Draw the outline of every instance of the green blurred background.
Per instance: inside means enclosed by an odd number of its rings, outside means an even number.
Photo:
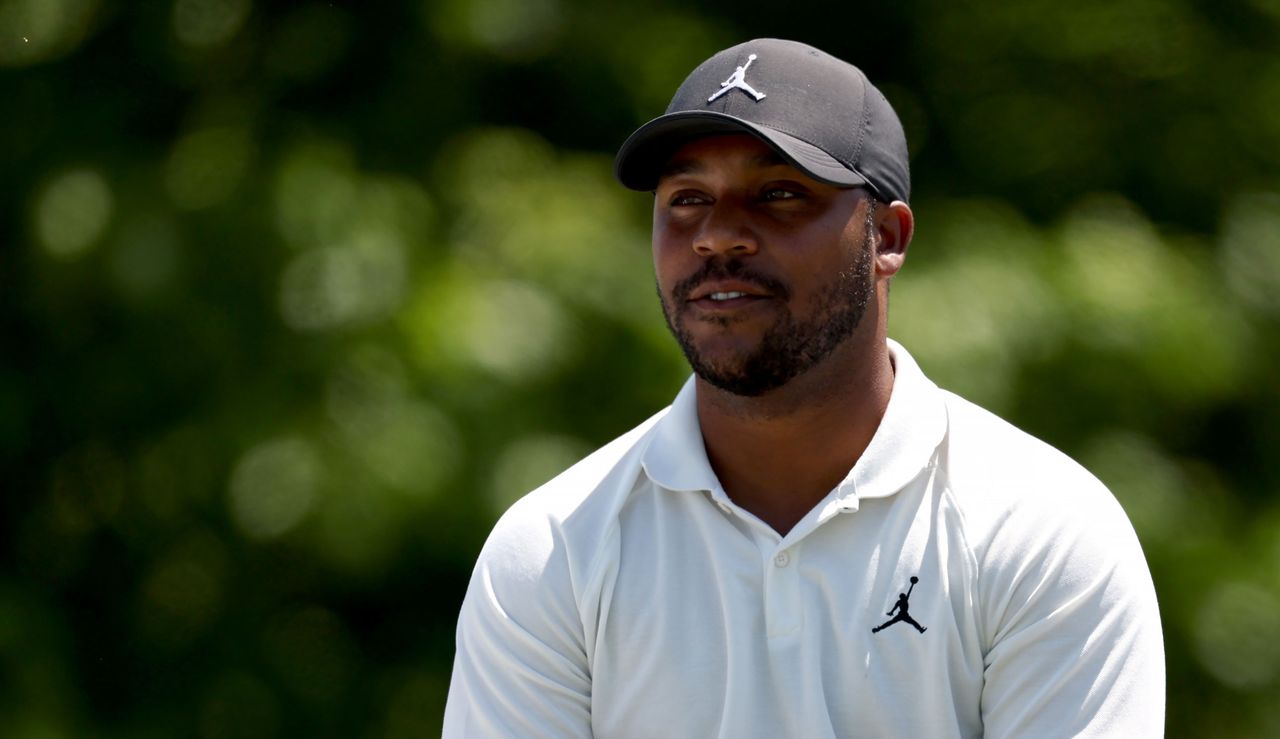
[[[719,48],[763,34],[805,40],[864,67],[901,113],[912,147],[918,236],[894,292],[891,328],[935,379],[1077,456],[1115,490],[1141,534],[1161,599],[1169,668],[1169,736],[1280,736],[1280,382],[1280,1],[1114,0],[823,4],[652,0],[405,0],[382,2],[0,0],[0,506],[0,734],[6,737],[410,737],[438,735],[453,646],[453,624],[475,553],[507,503],[669,401],[687,372],[655,306],[648,249],[649,199],[612,183],[611,152],[636,125],[659,113],[687,70]]]

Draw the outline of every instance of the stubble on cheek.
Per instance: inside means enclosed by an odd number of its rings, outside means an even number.
[[[687,321],[688,315],[684,299],[700,279],[691,278],[676,285],[668,297],[658,284],[659,299],[669,328],[696,374],[712,385],[735,395],[754,397],[781,386],[823,360],[851,335],[860,323],[873,292],[872,259],[871,250],[864,244],[854,262],[834,275],[832,281],[815,298],[813,309],[808,319],[798,320],[786,306],[786,300],[777,301],[781,308],[774,321],[760,336],[754,347],[731,356],[710,357],[699,350]],[[731,317],[701,316],[697,319],[726,328],[735,322]]]

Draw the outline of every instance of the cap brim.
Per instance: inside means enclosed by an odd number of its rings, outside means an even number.
[[[615,176],[627,188],[642,191],[655,190],[662,170],[671,154],[683,144],[701,136],[730,133],[745,133],[755,136],[773,147],[784,159],[816,180],[839,187],[871,186],[863,176],[847,168],[823,150],[791,135],[723,113],[708,111],[688,111],[664,115],[641,126],[621,146],[615,159]]]

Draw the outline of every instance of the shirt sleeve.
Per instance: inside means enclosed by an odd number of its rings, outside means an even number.
[[[591,678],[565,545],[551,522],[524,519],[515,508],[496,525],[479,558],[462,606],[457,629],[457,649],[445,713],[443,735],[447,739],[480,737],[559,738],[591,737],[590,702]]]
[[[1135,533],[1117,502],[1101,484],[1082,470],[1072,479],[1070,495],[1049,496],[1050,501],[1011,509],[995,529],[981,560],[980,591],[987,643],[982,708],[985,737],[1163,737],[1165,677],[1162,631],[1153,583]]]

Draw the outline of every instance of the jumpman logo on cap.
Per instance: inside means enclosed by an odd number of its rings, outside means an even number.
[[[721,83],[721,89],[708,98],[707,102],[711,102],[724,95],[733,89],[740,89],[752,96],[754,100],[758,101],[767,95],[753,89],[745,80],[746,70],[758,56],[753,53],[749,55],[747,63],[738,67],[730,78]]]

